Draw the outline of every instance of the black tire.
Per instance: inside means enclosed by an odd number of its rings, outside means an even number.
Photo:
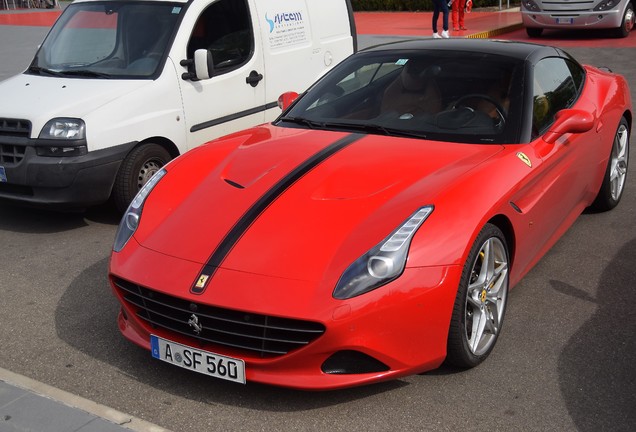
[[[610,210],[617,206],[620,201],[623,194],[628,169],[629,151],[629,127],[626,119],[622,118],[617,129],[613,142],[610,155],[601,187],[594,201],[591,206],[593,210],[601,212]]]
[[[112,197],[116,210],[121,213],[125,211],[130,203],[141,188],[152,176],[156,172],[171,159],[169,152],[163,147],[159,145],[150,143],[139,146],[133,149],[124,160],[119,169],[112,192]]]
[[[541,36],[543,32],[543,30],[542,28],[538,28],[526,27],[526,31],[527,35],[531,38],[537,38]]]
[[[621,22],[621,25],[614,30],[616,38],[623,38],[627,37],[632,29],[633,29],[635,20],[634,9],[633,3],[630,2],[627,6]]]
[[[501,230],[493,224],[486,224],[477,237],[471,249],[464,267],[457,293],[449,329],[446,363],[463,368],[475,367],[486,359],[494,347],[500,333],[506,307],[509,284],[509,255],[507,243]],[[478,324],[482,324],[481,330]]]

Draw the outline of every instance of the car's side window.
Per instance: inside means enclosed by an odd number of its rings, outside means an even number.
[[[561,58],[546,58],[537,63],[534,71],[533,94],[533,126],[532,131],[533,139],[541,135],[554,122],[555,114],[562,109],[570,107],[577,99],[583,80],[582,71],[575,70],[573,76],[570,66],[567,61]]]
[[[250,14],[245,0],[218,0],[210,5],[201,15],[195,25],[187,47],[187,58],[193,58],[195,49],[208,49],[212,54],[214,65],[218,73],[224,73],[241,65],[249,59],[254,49],[254,41],[251,28]]]

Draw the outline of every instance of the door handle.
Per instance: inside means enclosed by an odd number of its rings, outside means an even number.
[[[251,85],[252,87],[256,87],[261,80],[263,79],[263,75],[253,70],[253,72],[252,70],[247,78],[246,76],[246,83]]]

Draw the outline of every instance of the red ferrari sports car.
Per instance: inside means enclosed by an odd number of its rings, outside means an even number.
[[[509,292],[587,207],[606,211],[619,204],[627,176],[629,137],[633,114],[629,88],[624,78],[610,71],[582,65],[558,48],[523,43],[462,39],[398,42],[361,51],[338,65],[302,95],[287,94],[280,98],[284,111],[276,121],[215,140],[193,150],[164,166],[141,190],[122,219],[111,256],[109,279],[122,307],[117,322],[124,337],[151,351],[152,357],[195,372],[242,383],[251,381],[304,389],[333,389],[395,378],[436,368],[444,361],[466,369],[484,361],[494,347],[502,327]]]

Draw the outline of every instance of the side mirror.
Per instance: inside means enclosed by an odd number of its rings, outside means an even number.
[[[552,144],[561,136],[567,133],[583,133],[593,129],[595,122],[595,115],[586,111],[574,109],[563,109],[555,114],[555,121],[544,135],[543,140],[548,143]]]
[[[208,50],[204,49],[199,49],[194,52],[194,59],[188,59],[180,61],[180,65],[188,67],[188,72],[182,74],[182,79],[187,80],[204,80],[212,77],[214,73],[214,65],[212,53]]]
[[[194,73],[196,74],[196,78],[200,80],[208,79],[212,77],[214,72],[214,66],[212,54],[209,50],[203,49],[197,49],[194,54]]]
[[[295,92],[291,91],[293,92],[287,92],[282,94],[278,99],[278,105],[281,110],[284,111],[298,98],[299,94]]]

